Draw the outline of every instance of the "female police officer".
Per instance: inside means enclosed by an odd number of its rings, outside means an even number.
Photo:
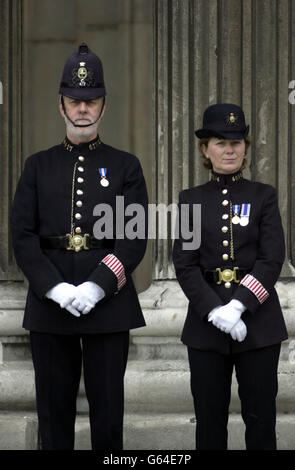
[[[246,154],[250,141],[243,111],[240,107],[228,103],[209,106],[203,115],[203,128],[196,131],[206,168],[211,169],[211,179],[208,183],[182,191],[179,197],[179,204],[188,204],[191,212],[193,204],[201,204],[201,244],[198,250],[186,250],[181,235],[174,243],[173,258],[178,281],[189,300],[189,308],[182,335],[182,341],[187,345],[191,375],[191,388],[193,396],[197,423],[196,434],[196,449],[227,449],[227,424],[233,366],[236,372],[242,417],[246,426],[246,449],[276,449],[275,425],[276,419],[277,371],[281,342],[288,337],[278,298],[274,286],[280,273],[285,254],[284,237],[275,191],[272,186],[244,179],[242,175]]]

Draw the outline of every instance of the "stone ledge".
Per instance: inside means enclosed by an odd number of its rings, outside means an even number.
[[[128,361],[125,377],[125,405],[126,411],[159,412],[170,412],[174,410],[181,412],[193,410],[193,404],[190,389],[190,375],[188,362],[184,360],[151,360],[149,361]],[[29,361],[19,362],[14,362],[0,366],[0,409],[7,410],[35,410],[35,394],[34,373],[32,365]],[[284,412],[294,409],[295,403],[295,366],[281,360],[279,367],[279,381],[278,410]],[[78,411],[88,413],[88,405],[86,400],[83,380],[81,380],[80,390],[78,398]],[[237,393],[237,386],[235,374],[233,375],[231,411],[239,410],[240,405]]]
[[[124,450],[194,450],[195,420],[193,413],[174,414],[134,414],[126,413],[124,419]],[[277,414],[277,429],[278,449],[287,450],[295,450],[295,414]],[[229,435],[229,450],[245,450],[244,438],[245,426],[239,414],[230,414],[228,427]],[[76,444],[75,448],[78,450],[85,450],[90,449],[89,428],[88,417],[79,417],[76,424]]]
[[[142,328],[131,330],[131,335],[136,336],[180,336],[187,312],[188,301],[176,280],[170,281],[154,281],[148,289],[139,295],[140,302],[143,309],[146,320],[147,326]],[[25,306],[26,290],[24,283],[0,283],[0,336],[22,335],[26,335],[29,333],[22,328],[23,312]],[[282,307],[283,307],[285,319],[290,336],[295,336],[295,282],[283,282],[279,281],[276,285]]]
[[[167,414],[161,413],[157,414],[153,413],[125,413],[124,422],[124,450],[194,450],[195,421],[194,412],[191,413],[172,413]],[[36,413],[21,413],[1,412],[0,417],[0,450],[38,450],[38,423]],[[279,450],[295,450],[295,413],[285,414],[277,413],[277,437]],[[244,438],[245,427],[240,415],[232,412],[229,417],[229,449],[236,450],[245,449]],[[76,433],[75,444],[75,450],[91,450],[90,440],[89,417],[78,415],[75,426]]]
[[[0,450],[38,450],[38,423],[36,413],[30,413],[0,412]]]
[[[174,308],[184,307],[186,308],[188,304],[188,300],[182,290],[179,284],[176,280],[171,280],[167,281],[153,281],[149,288],[145,291],[139,294],[139,297],[142,308],[147,309]],[[279,297],[282,308],[295,308],[295,299],[294,295],[295,289],[295,277],[293,281],[278,281],[275,286]]]
[[[129,360],[155,360],[159,359],[168,360],[188,360],[187,348],[181,341],[179,336],[143,336],[133,334],[131,337],[129,352]],[[295,366],[295,336],[291,337],[287,340],[285,340],[282,344],[280,356],[280,361],[287,361]]]

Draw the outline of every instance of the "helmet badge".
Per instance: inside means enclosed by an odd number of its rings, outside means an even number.
[[[80,80],[79,86],[86,86],[85,79],[86,79],[88,74],[87,75],[87,70],[85,66],[87,64],[84,62],[80,62],[80,66],[77,72],[77,75]]]

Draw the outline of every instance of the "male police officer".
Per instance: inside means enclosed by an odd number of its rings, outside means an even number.
[[[16,192],[11,213],[11,222],[15,259],[29,281],[29,287],[23,325],[30,333],[32,354],[35,373],[37,408],[43,449],[59,449],[70,450],[74,448],[74,428],[76,413],[76,401],[83,361],[85,388],[89,406],[92,448],[96,450],[122,449],[123,405],[123,382],[129,346],[129,329],[144,326],[144,319],[130,274],[140,262],[145,252],[146,239],[130,239],[124,234],[107,240],[93,237],[93,229],[96,219],[92,212],[98,203],[107,203],[115,211],[117,196],[124,196],[124,207],[136,202],[146,209],[147,203],[146,185],[138,159],[130,154],[113,148],[101,142],[97,130],[105,109],[105,89],[102,62],[83,42],[76,53],[70,56],[65,65],[60,87],[60,111],[66,123],[66,139],[60,144],[27,158]],[[115,212],[112,219],[106,220],[115,227]]]

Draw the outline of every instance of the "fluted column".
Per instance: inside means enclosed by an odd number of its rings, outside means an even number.
[[[21,99],[22,81],[23,77],[22,72],[22,0],[0,0],[0,80],[2,84],[2,104],[0,104],[0,159],[1,163],[0,180],[0,211],[1,215],[0,234],[0,280],[17,280],[21,278],[13,260],[10,236],[9,231],[9,211],[16,184],[20,174],[22,165],[21,160],[22,139],[21,130]]]
[[[157,203],[170,204],[177,201],[178,191],[205,182],[209,174],[203,169],[193,130],[201,126],[202,113],[208,105],[217,102],[232,102],[242,106],[251,129],[252,145],[247,157],[248,162],[245,177],[276,186],[286,239],[287,254],[282,273],[283,277],[293,277],[295,256],[294,210],[294,160],[292,156],[295,141],[294,122],[294,108],[288,101],[288,84],[295,76],[294,56],[295,0],[280,0],[276,2],[269,0],[157,0],[155,11],[156,119],[155,124],[156,143],[155,190]],[[158,238],[155,245],[154,279],[167,279],[175,277],[171,260],[172,239],[162,240]],[[158,234],[163,229],[159,219]]]

